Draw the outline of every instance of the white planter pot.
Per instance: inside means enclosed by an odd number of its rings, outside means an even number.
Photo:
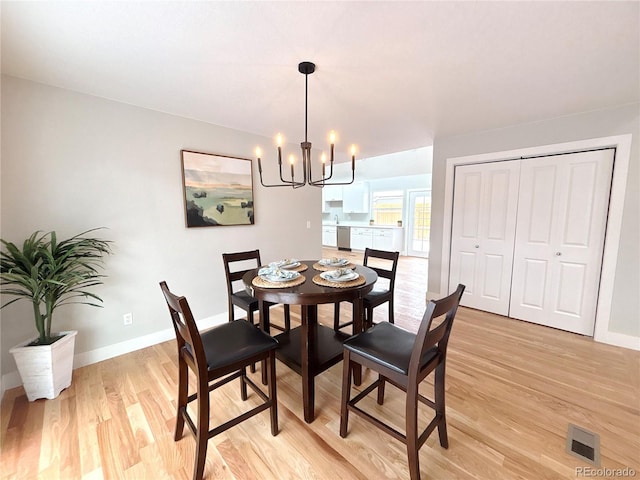
[[[52,399],[58,396],[60,392],[71,385],[76,331],[64,331],[53,335],[64,335],[62,338],[50,345],[28,346],[33,340],[26,341],[10,349],[10,353],[13,355],[29,401],[33,401],[42,398]]]

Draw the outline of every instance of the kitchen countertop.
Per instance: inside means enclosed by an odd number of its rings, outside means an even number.
[[[336,224],[335,222],[323,222],[322,225],[325,226],[345,226],[353,228],[376,228],[381,229],[379,228],[390,229],[402,229],[405,227],[401,227],[389,225],[379,225],[359,224],[347,222],[341,223]]]

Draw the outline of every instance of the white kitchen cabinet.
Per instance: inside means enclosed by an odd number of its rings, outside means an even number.
[[[338,208],[342,206],[343,192],[343,187],[340,185],[330,185],[322,188],[322,213],[329,213],[332,211],[332,207],[338,207]]]
[[[375,227],[371,228],[361,227],[351,227],[351,248],[357,250],[365,250],[365,248],[372,248],[381,250],[402,252],[403,232],[403,228],[383,228]]]
[[[324,202],[339,201],[343,201],[343,187],[340,185],[328,185],[322,188],[322,196]]]
[[[402,239],[403,229],[399,228],[377,228],[373,229],[372,248],[380,250],[391,251],[396,251],[400,252],[402,249]]]
[[[368,213],[370,201],[368,184],[364,183],[354,183],[354,184],[346,186],[342,189],[343,213]]]
[[[351,249],[362,250],[368,247],[371,248],[373,243],[373,229],[369,228],[351,227],[350,245]]]
[[[322,243],[324,246],[337,247],[337,226],[329,226],[325,225],[322,229]]]

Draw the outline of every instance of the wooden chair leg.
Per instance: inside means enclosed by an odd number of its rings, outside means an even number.
[[[364,328],[365,330],[372,327],[373,325],[373,307],[370,306],[365,308],[365,324]]]
[[[279,430],[278,427],[277,400],[276,373],[276,362],[275,353],[273,350],[269,353],[268,362],[268,383],[269,397],[272,403],[270,409],[271,431],[271,435],[276,436]]]
[[[384,400],[385,386],[385,379],[386,378],[381,375],[379,375],[378,382],[379,382],[377,390],[377,402],[379,405],[383,405]]]
[[[177,407],[176,424],[174,436],[174,440],[177,441],[181,439],[184,431],[184,421],[185,423],[183,412],[185,412],[187,407],[188,387],[188,367],[182,357],[179,357],[178,362],[178,388]]]
[[[244,402],[248,398],[247,391],[246,368],[247,367],[243,367],[240,379],[241,398]],[[253,365],[255,369],[255,364],[253,364]]]
[[[290,305],[286,304],[284,306],[284,320],[285,332],[289,332],[290,330],[291,324],[290,309]]]
[[[438,430],[440,445],[447,450],[448,446],[448,441],[445,406],[445,364],[441,363],[435,370],[434,389],[434,397],[436,408],[436,414],[440,416],[440,420],[438,424]]]
[[[251,323],[249,324],[254,325],[254,320],[253,311],[249,310],[247,313],[247,320]],[[250,371],[251,373],[255,373],[256,371],[256,367],[255,363],[250,365]]]
[[[389,321],[392,325],[393,324],[395,323],[394,312],[394,302],[392,297],[389,301],[389,306],[388,304],[389,312]]]
[[[340,317],[340,304],[339,302],[334,304],[334,331],[339,331]]]
[[[343,439],[347,436],[348,420],[348,403],[350,399],[350,392],[352,377],[352,364],[350,358],[350,354],[348,350],[344,351],[343,370],[343,375],[341,399],[340,431],[340,435]]]
[[[410,480],[420,480],[418,441],[418,426],[417,422],[418,410],[418,385],[410,385],[407,390],[406,405],[406,443],[408,458],[408,463],[410,475]]]
[[[209,405],[209,393],[207,379],[198,378],[197,401],[197,420],[196,441],[195,464],[193,480],[201,480],[203,476],[206,458],[206,454],[209,435],[209,416],[210,412]]]

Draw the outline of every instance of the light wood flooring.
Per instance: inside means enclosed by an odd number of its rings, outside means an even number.
[[[602,469],[630,468],[640,477],[640,353],[596,343],[585,337],[469,309],[460,308],[449,344],[446,397],[450,449],[441,449],[434,433],[420,451],[422,479],[559,479],[579,477],[576,468],[591,466],[564,451],[568,422],[600,434]],[[192,478],[194,441],[187,429],[181,441],[173,442],[177,370],[175,344],[171,341],[75,370],[72,386],[55,399],[28,403],[21,387],[6,392],[0,409],[1,479],[135,479]],[[341,363],[322,374],[316,380],[316,420],[308,426],[302,419],[300,377],[279,362],[277,368],[280,434],[271,437],[267,411],[210,440],[204,477],[211,479],[408,479],[404,446],[357,417],[351,416],[348,437],[343,439],[338,435]],[[403,257],[398,269],[396,323],[415,331],[424,310],[427,260]],[[212,394],[211,420],[215,423],[255,404],[257,395],[250,392],[249,401],[241,402],[236,381]],[[370,401],[368,407],[402,428],[403,394],[389,386],[383,408]],[[331,308],[321,308],[321,321],[331,324]],[[421,390],[428,395],[432,384],[426,382]],[[421,417],[424,426],[430,412],[426,408]],[[594,478],[611,478],[603,470]],[[385,317],[376,310],[376,322]],[[365,370],[365,381],[372,376]]]

